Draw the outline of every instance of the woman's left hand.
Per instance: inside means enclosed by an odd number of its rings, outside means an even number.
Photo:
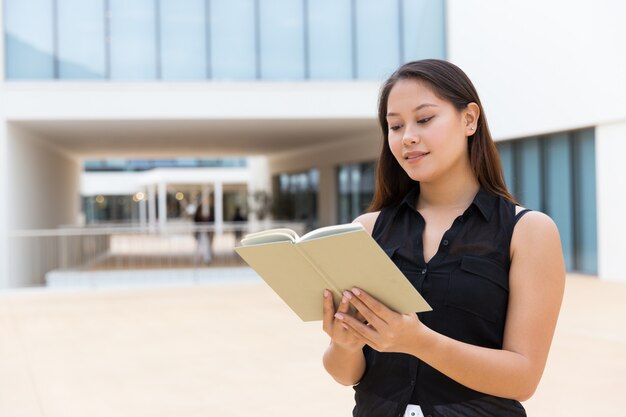
[[[425,342],[424,338],[427,328],[421,323],[416,314],[401,314],[392,310],[362,290],[355,288],[350,292],[346,292],[352,304],[368,322],[366,324],[347,315],[339,314],[335,317],[342,321],[345,328],[353,333],[365,343],[379,352],[395,352],[415,354],[417,348]]]

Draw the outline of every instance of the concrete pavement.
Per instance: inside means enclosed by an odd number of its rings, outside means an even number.
[[[352,389],[336,385],[323,370],[320,357],[328,342],[320,323],[303,323],[262,283],[242,283],[181,287],[86,291],[16,291],[0,293],[0,417],[159,417],[234,416],[276,417],[297,415],[301,417],[351,415]],[[535,396],[525,404],[529,416],[618,417],[626,414],[626,284],[601,282],[597,279],[569,276],[559,324],[543,380]]]

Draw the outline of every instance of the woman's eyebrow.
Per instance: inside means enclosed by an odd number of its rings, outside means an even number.
[[[438,107],[437,105],[429,103],[424,103],[420,105],[413,109],[413,112],[415,112],[425,107]],[[390,112],[386,114],[388,115],[386,116],[398,116],[398,113]]]

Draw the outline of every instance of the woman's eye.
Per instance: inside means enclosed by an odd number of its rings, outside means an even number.
[[[429,117],[425,118],[424,118],[417,121],[417,123],[423,124],[426,123],[431,120],[434,116]]]
[[[401,125],[391,125],[389,128],[390,130],[395,131],[399,130],[401,127]]]

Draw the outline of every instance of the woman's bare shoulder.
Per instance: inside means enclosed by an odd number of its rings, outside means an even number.
[[[366,230],[371,236],[376,221],[380,212],[380,211],[365,213],[357,217],[352,223],[361,223]]]

